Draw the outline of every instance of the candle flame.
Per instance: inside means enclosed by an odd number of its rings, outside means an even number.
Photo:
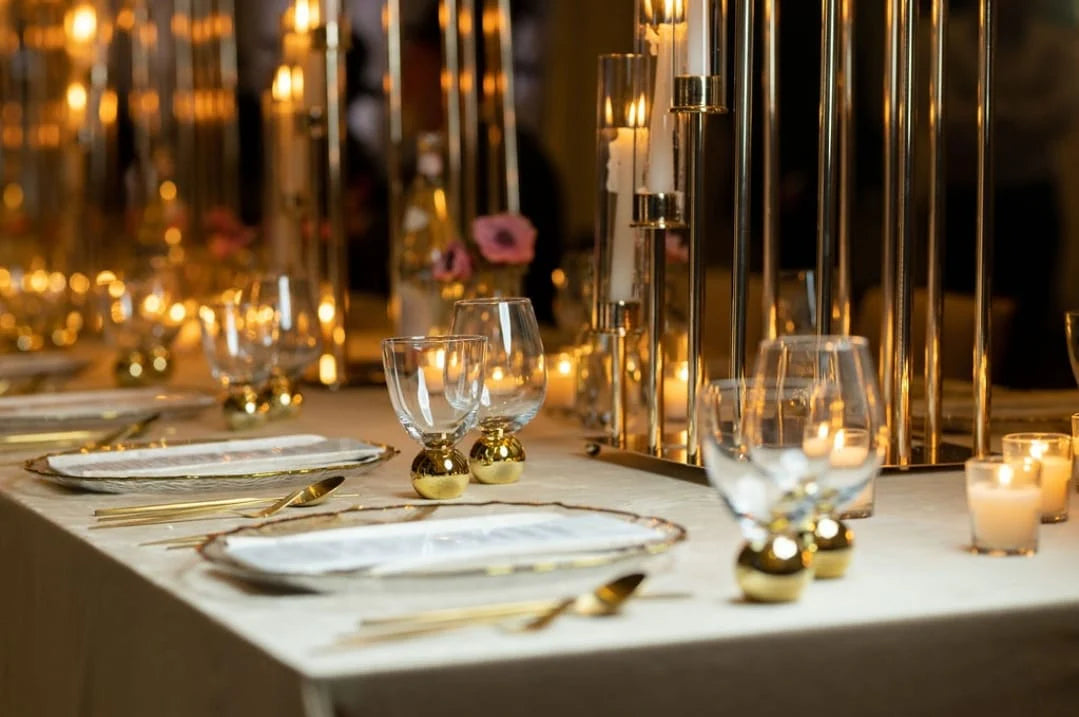
[[[1048,450],[1048,445],[1044,441],[1036,440],[1031,443],[1029,450],[1030,456],[1036,459],[1042,458]]]
[[[289,66],[283,65],[278,67],[272,84],[271,93],[273,100],[279,102],[289,101],[292,97],[292,76]]]
[[[609,96],[604,99],[604,113],[605,125],[609,127],[614,125],[613,109],[610,97]]]
[[[1005,464],[1001,466],[998,475],[998,482],[1000,486],[1007,487],[1012,484],[1014,477],[1014,469],[1010,466]]]
[[[75,112],[81,112],[86,109],[87,99],[87,92],[85,87],[79,82],[73,82],[68,85],[66,93],[66,99],[69,109]]]
[[[571,360],[568,357],[562,356],[557,363],[556,370],[560,375],[567,376],[571,375],[573,371],[573,365]]]

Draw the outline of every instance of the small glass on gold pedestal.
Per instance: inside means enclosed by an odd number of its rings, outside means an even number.
[[[454,333],[484,335],[488,341],[479,423],[481,435],[470,451],[471,474],[482,483],[500,484],[516,482],[524,471],[525,450],[515,434],[536,415],[544,401],[547,377],[542,341],[531,301],[526,298],[463,299],[455,304],[453,327]]]
[[[412,462],[410,475],[413,487],[421,497],[432,499],[452,499],[462,495],[469,481],[469,462],[456,448],[456,444],[476,425],[483,386],[486,339],[481,336],[450,335],[438,337],[399,337],[382,340],[382,353],[387,389],[396,414],[409,436],[424,446]]]

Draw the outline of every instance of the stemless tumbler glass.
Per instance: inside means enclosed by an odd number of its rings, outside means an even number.
[[[546,388],[546,372],[542,342],[531,302],[528,298],[494,298],[457,301],[455,306],[452,332],[456,334],[474,334],[487,337],[488,343],[479,424],[482,434],[470,451],[471,472],[480,482],[494,484],[510,483],[518,480],[524,469],[525,451],[515,434],[537,414],[544,400]]]
[[[245,293],[250,303],[258,307],[269,307],[277,316],[277,330],[274,339],[273,364],[269,381],[262,398],[268,405],[271,418],[292,416],[298,413],[304,399],[298,387],[298,381],[303,370],[318,358],[321,346],[321,330],[316,311],[313,289],[309,281],[301,277],[285,274],[256,276]]]
[[[411,465],[411,483],[420,496],[433,499],[459,498],[469,482],[469,463],[454,446],[476,425],[484,376],[484,359],[487,340],[481,336],[450,336],[437,337],[401,337],[382,340],[382,350],[387,389],[396,414],[409,436],[424,446]]]
[[[228,392],[223,408],[228,426],[234,429],[247,428],[265,423],[268,408],[259,398],[257,387],[269,378],[277,320],[274,311],[247,303],[228,301],[222,301],[201,306],[199,314],[202,331],[202,344],[212,374]]]

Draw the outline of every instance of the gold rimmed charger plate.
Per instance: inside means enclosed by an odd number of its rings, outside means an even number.
[[[104,493],[150,492],[159,493],[178,493],[238,490],[299,486],[334,474],[354,475],[365,473],[387,461],[398,453],[397,449],[388,445],[364,440],[366,444],[380,449],[379,454],[339,464],[243,474],[157,476],[139,476],[83,477],[67,475],[51,468],[49,457],[66,453],[87,453],[87,450],[49,453],[29,460],[23,466],[45,480],[69,488]],[[118,452],[126,450],[217,443],[228,439],[195,439],[191,440],[165,440],[118,444],[97,449],[92,452]]]
[[[212,535],[196,549],[213,567],[229,575],[262,585],[312,592],[407,592],[437,579],[440,591],[488,589],[496,584],[503,595],[520,592],[527,597],[533,588],[559,584],[569,594],[579,586],[583,590],[597,581],[632,570],[653,573],[662,567],[661,562],[671,548],[688,537],[685,527],[666,519],[622,510],[553,502],[486,501],[482,502],[431,502],[370,506],[357,505],[340,511],[277,519]],[[229,555],[226,542],[230,536],[281,536],[357,526],[479,516],[535,510],[568,514],[597,513],[658,530],[662,537],[617,549],[553,555],[493,559],[483,567],[435,568],[384,575],[371,575],[367,569],[312,574],[262,571],[238,562]]]

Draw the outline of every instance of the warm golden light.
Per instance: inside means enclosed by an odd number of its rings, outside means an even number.
[[[93,6],[88,3],[80,3],[69,10],[65,18],[64,27],[66,35],[72,42],[84,44],[94,39],[97,31],[97,17]]]
[[[20,184],[12,182],[5,186],[3,192],[3,203],[5,208],[9,210],[15,210],[21,207],[24,199],[24,193]]]
[[[292,97],[292,74],[288,66],[283,65],[278,67],[272,84],[271,91],[272,99],[277,102],[284,102],[289,101]]]
[[[90,279],[80,272],[76,272],[71,275],[68,282],[72,291],[78,294],[84,294],[90,289]]]
[[[172,201],[176,199],[177,195],[177,187],[175,183],[170,180],[166,180],[159,186],[159,196],[165,201]]]
[[[179,244],[182,240],[182,231],[177,227],[170,227],[165,230],[164,235],[165,242],[171,246]]]
[[[68,85],[66,93],[66,99],[68,107],[72,112],[80,113],[85,110],[87,103],[87,92],[85,87],[79,82],[73,82]]]
[[[291,69],[291,95],[293,99],[298,100],[302,99],[304,90],[304,76],[302,67],[296,66]]]
[[[295,8],[293,16],[294,26],[297,32],[306,33],[318,26],[320,22],[318,0],[296,0]]]
[[[109,270],[100,271],[95,278],[95,283],[99,286],[105,286],[118,279],[115,273]]]
[[[564,270],[560,268],[557,268],[551,272],[551,279],[552,283],[556,288],[561,289],[565,288],[567,284],[567,278]]]
[[[48,290],[54,293],[63,292],[67,286],[67,278],[62,272],[52,272],[48,278]]]
[[[319,374],[320,382],[324,384],[332,384],[337,382],[337,364],[332,354],[323,354],[319,360]]]
[[[116,16],[116,25],[120,30],[129,31],[134,27],[134,11],[130,8],[124,8],[119,11]]]
[[[118,106],[118,98],[115,90],[106,90],[102,93],[98,108],[98,116],[100,121],[104,124],[111,124],[115,122],[117,118]]]
[[[329,324],[334,320],[335,314],[335,308],[332,299],[325,299],[320,302],[318,309],[318,316],[320,321],[324,324]]]
[[[574,368],[572,359],[566,355],[561,355],[556,365],[556,370],[559,375],[566,376],[572,375]]]

